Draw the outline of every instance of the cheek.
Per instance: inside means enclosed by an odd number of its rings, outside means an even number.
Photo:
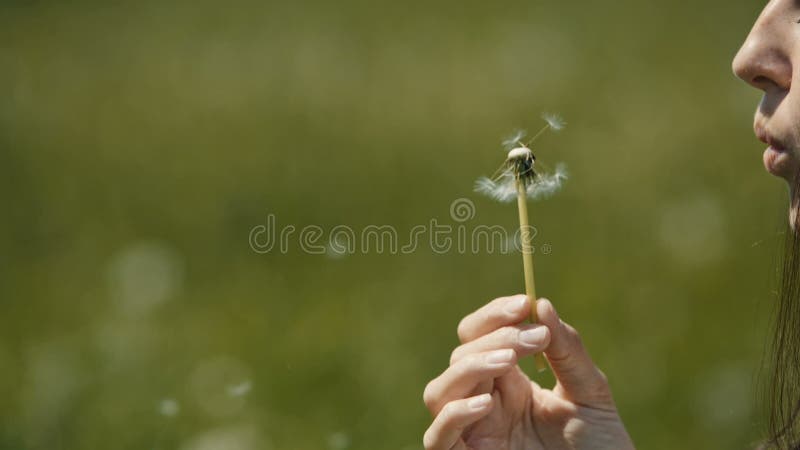
[[[785,104],[781,120],[781,125],[786,130],[790,130],[795,146],[800,145],[800,40],[795,39],[794,49],[791,55],[791,66],[793,67],[792,84],[789,92],[784,102]],[[797,27],[798,33],[800,33],[800,26]]]
[[[784,126],[790,131],[791,136],[790,138],[793,142],[793,147],[797,150],[800,143],[800,89],[796,89],[798,90],[788,99],[787,106],[788,111],[784,118],[785,122]]]

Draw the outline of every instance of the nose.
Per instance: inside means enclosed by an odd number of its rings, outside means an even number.
[[[733,70],[737,77],[757,88],[766,91],[775,89],[788,90],[791,84],[792,74],[792,66],[786,46],[790,39],[785,28],[788,23],[780,12],[770,7],[781,2],[772,2],[765,9],[755,24],[746,40],[733,60]]]

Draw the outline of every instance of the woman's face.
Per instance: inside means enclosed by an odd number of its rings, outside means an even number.
[[[760,90],[764,93],[755,115],[754,127],[757,138],[769,145],[763,156],[764,165],[771,174],[784,178],[793,190],[797,182],[796,178],[800,167],[800,0],[772,0],[765,7],[733,62],[733,70],[738,77]]]

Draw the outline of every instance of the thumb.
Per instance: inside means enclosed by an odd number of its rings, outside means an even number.
[[[536,304],[539,321],[550,330],[551,338],[545,353],[564,397],[578,404],[595,408],[610,409],[615,409],[607,379],[604,373],[597,368],[586,350],[578,333],[575,329],[561,320],[550,301],[546,299],[540,299]]]

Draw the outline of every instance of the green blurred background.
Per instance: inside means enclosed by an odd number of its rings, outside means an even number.
[[[474,178],[491,172],[503,158],[499,140],[517,127],[537,129],[540,111],[559,111],[570,123],[565,133],[542,138],[540,156],[567,163],[573,178],[555,198],[532,206],[538,241],[553,251],[536,257],[539,289],[582,334],[597,362],[609,376],[623,418],[640,449],[745,449],[759,438],[763,421],[756,386],[774,290],[774,265],[784,224],[785,187],[764,172],[750,122],[759,94],[733,77],[729,65],[763,2],[622,0],[613,2],[230,2],[190,1],[86,2],[5,1],[0,8],[0,411],[0,449],[418,449],[430,419],[421,399],[423,386],[446,367],[459,318],[493,298],[522,291],[520,255],[439,253],[425,247],[412,254],[308,255],[294,243],[286,254],[253,252],[249,232],[273,213],[279,226],[393,225],[402,235],[434,218],[449,225],[452,200],[468,197],[477,205],[471,225],[515,226],[515,207],[494,203],[471,192]]]

